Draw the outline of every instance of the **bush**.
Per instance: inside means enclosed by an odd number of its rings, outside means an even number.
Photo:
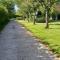
[[[43,17],[38,17],[40,18],[36,18],[36,22],[39,23],[45,23],[45,18]],[[55,22],[55,19],[51,20],[49,18],[49,22]]]
[[[9,20],[8,14],[5,8],[1,6],[0,7],[0,31],[5,25],[5,23],[6,25]]]
[[[45,21],[44,17],[38,17],[37,19],[36,17],[36,22],[40,23],[44,23]]]

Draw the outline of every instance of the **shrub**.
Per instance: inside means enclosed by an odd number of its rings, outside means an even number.
[[[37,19],[36,17],[36,22],[40,23],[44,23],[45,21],[44,17],[38,17]]]
[[[6,25],[9,20],[8,13],[6,9],[4,7],[0,6],[0,31],[5,25],[5,23]]]

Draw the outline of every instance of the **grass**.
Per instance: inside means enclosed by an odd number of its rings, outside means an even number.
[[[32,22],[28,23],[27,21],[17,21],[22,24],[29,30],[33,33],[33,35],[41,39],[42,42],[48,45],[49,49],[50,47],[52,51],[56,54],[60,55],[60,22],[53,22],[48,25],[50,25],[49,29],[45,29],[45,23],[36,23],[36,25],[32,25],[34,24]]]

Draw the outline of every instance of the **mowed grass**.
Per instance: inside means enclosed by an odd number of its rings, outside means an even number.
[[[49,48],[55,53],[59,55],[60,55],[60,22],[55,22],[49,23],[50,27],[49,25],[49,29],[45,29],[45,23],[36,23],[36,25],[32,25],[34,24],[31,22],[28,23],[27,21],[19,21],[17,22],[22,24],[29,30],[33,33],[33,35],[41,39],[40,40],[40,41],[48,45]]]

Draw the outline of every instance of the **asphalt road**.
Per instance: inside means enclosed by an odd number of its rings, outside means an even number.
[[[31,36],[27,30],[23,27],[21,26],[23,25],[19,25],[16,21],[10,21],[4,29],[0,34],[0,60],[54,60],[54,55],[53,54],[49,52],[47,48],[43,46],[44,45],[36,41],[36,38]]]

